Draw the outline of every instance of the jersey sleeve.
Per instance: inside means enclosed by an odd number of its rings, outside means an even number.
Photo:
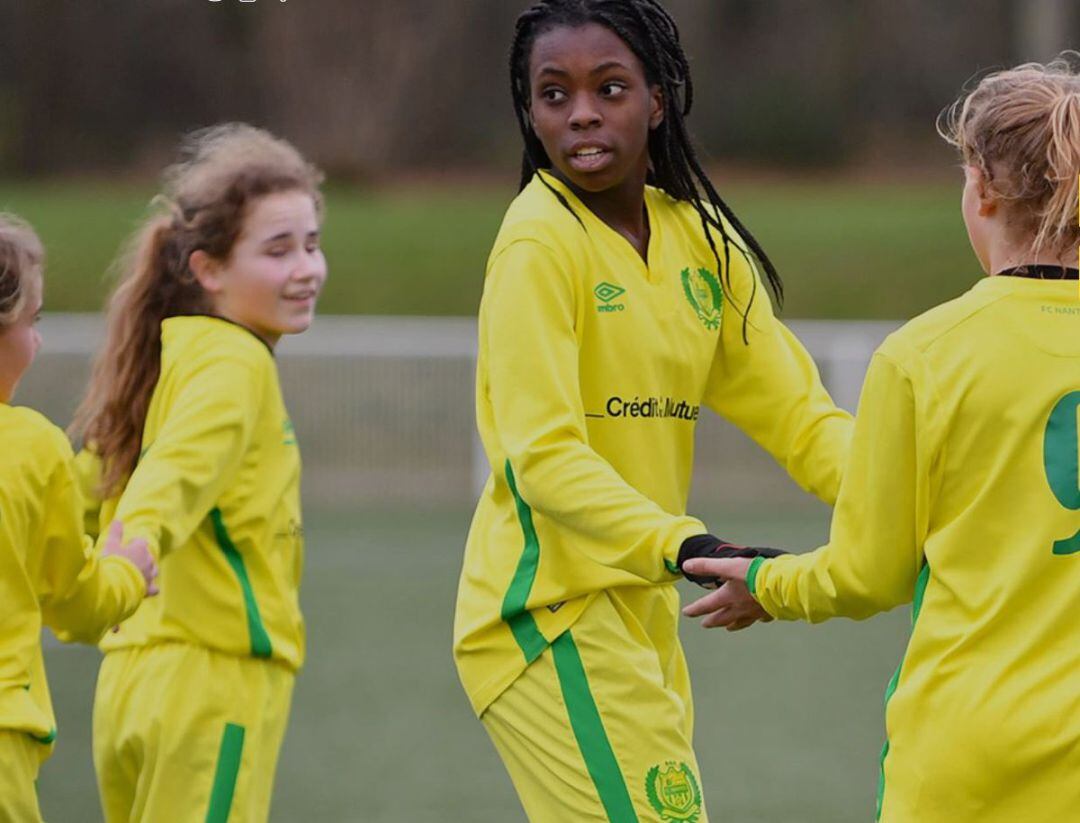
[[[923,543],[927,529],[931,451],[920,435],[926,430],[918,424],[915,391],[907,373],[889,357],[879,352],[872,360],[860,402],[851,455],[833,517],[829,544],[810,553],[755,562],[748,584],[760,604],[774,617],[818,622],[837,616],[862,619],[910,601],[923,563]]]
[[[671,581],[677,574],[676,560],[680,543],[687,537],[707,531],[697,519],[669,513],[625,482],[618,472],[589,445],[579,377],[579,342],[576,331],[577,299],[572,278],[556,254],[538,241],[518,240],[500,252],[489,267],[481,336],[487,362],[487,384],[497,436],[509,460],[511,477],[522,500],[534,510],[553,519],[574,534],[583,553],[595,561],[654,582]]]
[[[252,437],[262,399],[263,371],[259,364],[237,353],[186,364],[187,379],[180,381],[154,442],[144,444],[145,451],[121,494],[114,517],[124,524],[125,539],[144,537],[152,553],[159,558],[186,542],[216,504],[223,490],[233,481]]]
[[[76,454],[74,462],[75,473],[83,502],[84,531],[93,541],[98,538],[101,529],[100,518],[103,501],[101,491],[102,465],[100,457],[90,447],[84,447]]]
[[[768,452],[800,486],[831,505],[835,502],[851,441],[853,421],[849,413],[837,407],[822,384],[816,364],[796,337],[776,318],[768,296],[753,266],[733,247],[731,261],[731,286],[737,306],[747,314],[746,321],[730,304],[721,327],[721,339],[706,389],[705,404],[738,427]]]
[[[83,527],[83,503],[70,446],[58,431],[56,441],[57,460],[48,484],[41,532],[38,589],[44,622],[66,641],[97,642],[107,629],[129,617],[143,600],[146,588],[142,575],[132,563],[124,558],[112,556],[103,558],[94,552],[91,538],[85,535]]]

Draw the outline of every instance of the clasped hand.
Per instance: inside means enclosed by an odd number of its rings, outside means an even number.
[[[682,613],[688,617],[704,617],[700,624],[705,628],[725,627],[729,631],[737,631],[748,627],[759,621],[770,622],[773,618],[767,613],[750,593],[746,585],[747,572],[752,560],[745,558],[720,559],[696,558],[685,561],[683,570],[696,576],[711,577],[717,580],[716,589],[685,607]]]

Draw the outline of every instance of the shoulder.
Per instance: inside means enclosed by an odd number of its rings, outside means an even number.
[[[50,468],[60,463],[68,463],[73,457],[73,450],[65,433],[42,414],[32,409],[24,407],[0,407],[0,416],[6,438],[12,444],[20,444],[21,450],[27,457],[28,461]]]
[[[169,374],[178,382],[215,377],[223,381],[248,377],[260,377],[276,369],[274,358],[268,346],[252,332],[232,322],[218,318],[200,316],[168,318],[162,325],[162,375]]]
[[[704,215],[691,202],[675,199],[662,190],[650,186],[646,190],[650,213],[669,224],[676,224],[692,238],[699,243],[707,245],[710,237],[721,253],[725,237],[730,244],[743,253],[748,253],[748,247],[745,241],[724,215],[707,201],[702,203]]]
[[[489,268],[507,249],[515,248],[515,253],[534,251],[539,254],[569,260],[589,239],[582,223],[583,217],[576,214],[565,196],[561,202],[556,189],[548,187],[538,174],[513,201],[506,212],[489,259]]]
[[[901,365],[933,353],[935,349],[962,333],[973,322],[977,321],[983,313],[1000,299],[999,295],[980,290],[976,287],[956,298],[933,308],[916,317],[886,338],[879,351]]]

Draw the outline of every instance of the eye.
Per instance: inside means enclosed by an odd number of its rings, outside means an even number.
[[[273,247],[267,250],[267,255],[276,258],[281,258],[285,257],[288,253],[288,249],[284,247]]]
[[[609,97],[615,97],[620,95],[626,91],[626,85],[620,82],[612,81],[603,84],[600,89],[602,96]]]
[[[561,89],[554,87],[549,87],[541,90],[541,98],[549,103],[557,103],[561,102],[567,98],[566,93]]]

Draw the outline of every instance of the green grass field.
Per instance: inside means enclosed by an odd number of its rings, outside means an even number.
[[[960,183],[842,182],[825,181],[737,183],[726,187],[718,176],[722,192],[772,256],[787,284],[786,317],[907,318],[962,292],[980,273],[967,244],[959,212]],[[486,257],[513,189],[509,176],[505,188],[430,186],[387,191],[329,188],[325,246],[332,274],[320,310],[343,314],[468,315],[476,313]],[[105,272],[124,238],[136,225],[153,192],[152,188],[100,182],[0,184],[0,208],[16,211],[35,223],[45,240],[50,257],[47,305],[50,310],[91,311],[99,308],[106,290]]]
[[[303,599],[309,622],[309,661],[298,682],[291,721],[279,769],[272,820],[337,823],[391,821],[497,823],[524,819],[504,771],[459,687],[449,652],[453,599],[469,511],[330,512],[308,512],[308,554]],[[907,615],[898,612],[866,624],[764,625],[739,634],[707,632],[688,622],[683,632],[695,684],[698,749],[707,801],[715,819],[739,823],[859,823],[872,818],[879,750],[883,739],[882,701],[885,685],[902,654],[907,633]],[[47,663],[60,723],[58,751],[44,767],[39,784],[45,818],[55,823],[99,821],[89,750],[89,714],[98,655],[95,650],[62,648],[48,651]],[[826,535],[826,511],[717,512],[707,520],[724,536],[800,548],[812,547]]]

